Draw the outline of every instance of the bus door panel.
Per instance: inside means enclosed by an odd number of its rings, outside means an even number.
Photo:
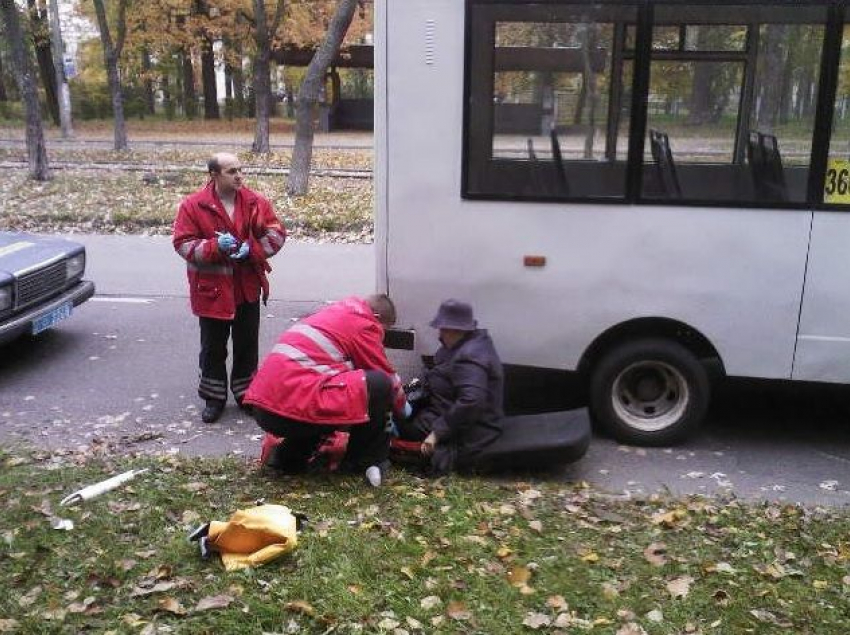
[[[813,215],[808,262],[793,371],[793,379],[811,381],[850,383],[850,285],[850,219],[845,212],[819,211]]]
[[[835,207],[830,210],[815,211],[813,215],[807,271],[793,372],[793,379],[835,383],[850,383],[850,275],[850,218],[847,214],[850,201],[847,176],[849,167],[850,130],[847,125],[850,82],[850,7],[845,7],[841,46],[831,52],[838,55],[838,71],[831,130],[827,152],[827,162],[822,202]]]

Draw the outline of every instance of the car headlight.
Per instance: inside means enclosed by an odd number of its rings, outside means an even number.
[[[66,279],[71,280],[82,276],[85,269],[85,253],[81,253],[66,260]]]
[[[12,306],[12,285],[7,285],[0,287],[0,313],[9,310]]]

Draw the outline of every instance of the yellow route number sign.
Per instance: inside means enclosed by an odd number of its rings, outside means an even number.
[[[828,162],[824,188],[824,202],[838,204],[850,204],[850,160],[846,159],[829,159]]]

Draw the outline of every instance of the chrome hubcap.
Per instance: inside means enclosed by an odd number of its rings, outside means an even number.
[[[689,387],[683,375],[674,367],[661,361],[641,361],[630,365],[618,374],[613,385],[612,395],[613,405],[616,414],[627,426],[646,432],[660,431],[678,422],[684,414],[690,400]]]

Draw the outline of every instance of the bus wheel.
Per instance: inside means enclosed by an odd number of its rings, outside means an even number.
[[[590,384],[590,406],[595,422],[618,441],[638,445],[667,445],[682,440],[700,424],[706,413],[710,395],[710,383],[706,370],[697,358],[686,348],[671,340],[648,338],[627,343],[611,350],[603,356],[592,372]]]

